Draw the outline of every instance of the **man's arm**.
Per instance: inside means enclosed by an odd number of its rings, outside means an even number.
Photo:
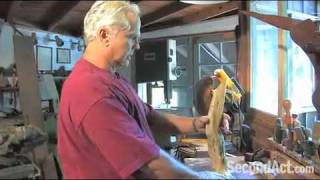
[[[173,134],[190,133],[201,132],[205,132],[205,126],[208,122],[209,120],[208,118],[204,116],[198,117],[187,117],[179,116],[167,113],[161,113],[156,111],[152,111],[154,112],[148,116],[148,120],[150,128],[154,131],[160,130],[163,132]]]
[[[135,172],[134,175],[137,178],[159,179],[176,179],[180,178],[195,179],[200,179],[200,177],[197,172],[194,171],[189,168],[173,158],[167,154],[167,153],[160,149],[160,156],[155,159],[152,160],[148,163]]]
[[[231,176],[226,176],[213,171],[203,171],[197,172],[192,170],[188,167],[184,165],[167,154],[167,153],[160,149],[160,156],[152,160],[148,163],[140,168],[140,169],[133,173],[133,176],[138,179],[231,179],[235,179]]]

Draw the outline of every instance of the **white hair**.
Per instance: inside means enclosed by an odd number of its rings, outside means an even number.
[[[128,17],[128,12],[132,12],[139,17],[140,15],[140,11],[139,7],[135,4],[125,1],[96,1],[91,7],[87,13],[84,19],[84,39],[86,44],[95,39],[99,29],[105,26],[110,26],[117,25],[122,29],[126,29],[130,31],[131,27],[130,21]]]

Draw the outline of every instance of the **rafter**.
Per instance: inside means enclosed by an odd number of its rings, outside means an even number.
[[[5,19],[7,19],[5,20],[11,23],[13,23],[13,18],[15,10],[21,5],[22,1],[15,1],[11,2],[11,3],[8,9],[8,12]]]
[[[50,8],[44,18],[43,17],[44,21],[48,19],[52,19],[52,21],[48,24],[46,23],[43,28],[49,31],[53,31],[60,22],[71,12],[73,8],[77,6],[81,1],[71,1],[61,2],[57,1],[57,3]],[[53,17],[52,14],[58,9],[60,9],[58,14],[55,14]],[[62,5],[60,4],[63,3]]]
[[[168,28],[176,26],[183,25],[183,24],[179,19],[175,18],[175,19],[168,21],[156,23],[146,27],[141,28],[141,32],[143,33],[145,32],[154,31],[156,30]]]
[[[175,1],[153,12],[142,17],[142,27],[145,27],[149,25],[153,24],[170,15],[171,14],[175,13],[184,9],[187,7],[192,6],[189,4],[187,4]]]
[[[180,20],[184,23],[192,23],[201,21],[215,17],[216,17],[234,10],[239,9],[241,1],[233,1],[229,2],[218,4],[213,5],[205,9],[187,16],[184,17]]]

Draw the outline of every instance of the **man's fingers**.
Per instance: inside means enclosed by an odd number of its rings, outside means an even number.
[[[228,114],[224,113],[223,116],[223,118],[230,120],[231,118]]]
[[[209,117],[207,116],[203,116],[199,118],[202,123],[207,124],[209,123]]]

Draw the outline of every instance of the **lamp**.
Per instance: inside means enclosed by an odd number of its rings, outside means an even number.
[[[60,38],[58,38],[60,37],[56,35],[54,36],[56,43],[56,45],[60,47],[64,45],[64,41]]]
[[[55,42],[58,47],[60,47],[64,45],[64,41],[57,35],[54,36],[54,39],[51,39],[49,34],[48,33],[44,39],[44,41],[48,42],[53,41]]]
[[[180,2],[191,4],[199,5],[203,5],[216,4],[221,3],[228,2],[227,0],[215,1],[209,0],[211,1],[206,0],[208,1],[204,0],[204,1],[191,0],[180,0]]]

